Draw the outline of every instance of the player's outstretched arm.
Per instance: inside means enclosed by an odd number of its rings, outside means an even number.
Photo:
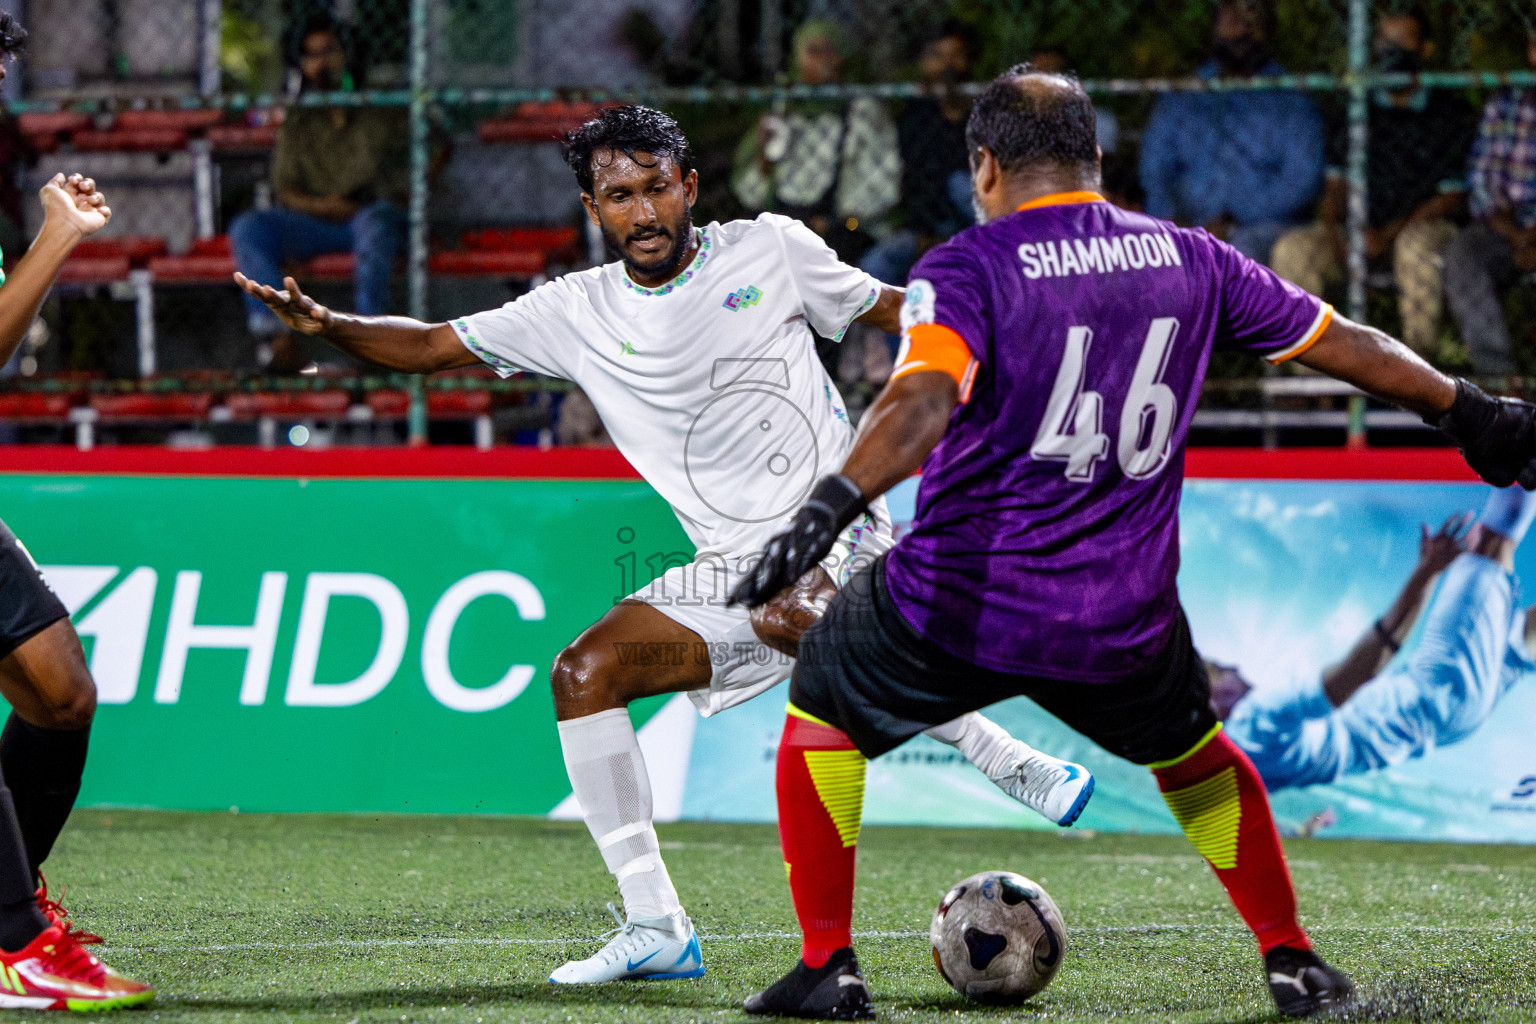
[[[840,472],[820,479],[786,531],[771,538],[754,570],[733,590],[728,603],[756,607],[769,601],[826,557],[842,530],[873,500],[916,471],[943,436],[960,394],[956,380],[946,372],[929,370],[904,374],[891,380],[865,414],[852,449]]]
[[[256,282],[237,272],[233,278],[242,289],[267,304],[290,330],[323,338],[350,355],[386,368],[413,373],[426,373],[479,364],[479,360],[460,342],[452,328],[445,323],[429,324],[404,316],[360,316],[336,312],[316,302],[302,292],[293,277],[284,278],[284,289],[278,289]]]
[[[45,213],[44,222],[36,239],[14,268],[0,292],[0,366],[9,361],[31,326],[63,263],[81,240],[105,226],[111,218],[111,211],[104,196],[96,190],[94,181],[77,173],[66,177],[61,173],[53,176],[39,191]]]
[[[1335,314],[1317,343],[1297,358],[1301,363],[1417,413],[1456,441],[1469,465],[1487,482],[1501,488],[1517,481],[1528,490],[1536,489],[1536,405],[1514,399],[1492,397],[1467,381],[1438,372],[1401,343],[1382,332]]]
[[[1427,523],[1422,526],[1419,559],[1391,607],[1365,631],[1342,660],[1324,670],[1322,677],[1324,694],[1334,707],[1342,706],[1354,693],[1377,675],[1396,652],[1420,616],[1441,573],[1465,548],[1466,534],[1475,520],[1475,512],[1451,514],[1438,531],[1431,533]]]

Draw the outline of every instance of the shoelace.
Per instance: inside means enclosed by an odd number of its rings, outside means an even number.
[[[1037,755],[1015,761],[1007,776],[1019,778],[1025,799],[1032,805],[1038,808],[1043,806],[1066,773],[1060,766]]]
[[[637,948],[639,943],[636,926],[619,913],[614,904],[610,902],[606,905],[608,910],[618,924],[617,928],[601,936],[606,942],[605,946],[599,951],[595,958],[600,959],[605,963],[615,961],[622,956],[627,959],[629,954]]]
[[[50,921],[63,924],[67,934],[76,942],[82,945],[98,944],[104,941],[100,936],[80,928],[69,918],[69,914],[62,904],[62,900],[67,894],[67,887],[61,890],[57,901],[49,896],[46,880],[39,871],[38,905],[40,909]]]
[[[74,931],[65,931],[61,938],[44,954],[48,972],[62,978],[84,981],[93,985],[101,984],[101,962],[85,949]]]

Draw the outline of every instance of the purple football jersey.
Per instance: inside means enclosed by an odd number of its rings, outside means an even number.
[[[1305,349],[1327,326],[1331,308],[1208,234],[1118,208],[1088,193],[1070,193],[969,230],[926,253],[913,270],[902,315],[905,328],[930,322],[958,333],[978,363],[969,400],[956,408],[944,437],[924,463],[913,525],[888,556],[887,579],[893,599],[914,628],[949,652],[988,669],[1089,682],[1111,681],[1142,668],[1160,653],[1177,612],[1178,512],[1186,440],[1212,350],[1244,349],[1278,362]]]

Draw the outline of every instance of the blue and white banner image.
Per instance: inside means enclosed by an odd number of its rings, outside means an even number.
[[[1181,507],[1181,593],[1197,645],[1216,669],[1229,734],[1246,748],[1266,778],[1282,830],[1295,835],[1536,843],[1536,667],[1525,645],[1525,610],[1519,579],[1536,579],[1536,551],[1515,547],[1512,573],[1488,557],[1457,553],[1469,540],[1458,531],[1427,544],[1452,515],[1481,511],[1492,489],[1472,484],[1190,480]],[[706,720],[697,720],[680,696],[642,730],[642,745],[656,753],[651,767],[659,819],[774,821],[774,760],[783,718],[783,689]],[[950,747],[920,736],[871,764],[866,786],[865,821],[870,823],[1055,828],[1006,797]],[[994,706],[984,713],[1044,752],[1082,762],[1097,775],[1097,790],[1077,828],[1154,833],[1177,832],[1148,771],[1113,757],[1023,699]],[[1412,627],[1399,629],[1400,652],[1340,665],[1408,588]],[[910,522],[916,483],[907,481],[888,498],[896,523]],[[1436,562],[1414,574],[1422,556]]]

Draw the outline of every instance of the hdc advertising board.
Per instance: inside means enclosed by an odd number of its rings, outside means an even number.
[[[102,698],[82,803],[260,811],[576,813],[561,761],[547,677],[556,652],[619,599],[690,553],[685,537],[663,502],[640,480],[210,477],[0,474],[0,507],[74,614]],[[1421,527],[1482,506],[1491,489],[1470,482],[1191,478],[1183,496],[1181,592],[1199,647],[1251,688],[1228,723],[1269,776],[1283,828],[1320,835],[1536,842],[1536,669],[1525,649],[1519,578],[1536,571],[1536,555],[1518,547],[1511,575],[1465,554],[1432,585],[1403,649],[1337,708],[1318,700],[1320,679],[1393,603],[1420,558]],[[634,708],[661,818],[773,819],[772,761],[784,709],[781,689],[704,721],[682,697]],[[1051,828],[1004,796],[947,747],[921,737],[871,766],[866,821]],[[1146,771],[1113,758],[1021,699],[988,712],[1030,744],[1090,766],[1100,785],[1080,827],[1127,831],[1176,831]],[[894,518],[910,517],[912,483],[891,495]]]

